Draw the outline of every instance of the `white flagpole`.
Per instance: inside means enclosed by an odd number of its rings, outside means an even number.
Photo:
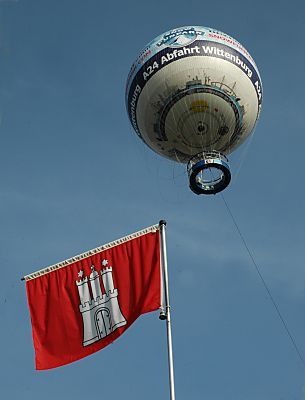
[[[171,328],[170,307],[169,294],[168,275],[167,262],[166,239],[165,231],[166,229],[166,221],[162,220],[159,222],[159,226],[161,241],[160,245],[161,251],[161,264],[163,275],[164,288],[165,296],[165,311],[163,307],[161,308],[160,319],[162,320],[166,320],[167,328],[167,333],[168,355],[169,372],[170,394],[170,400],[175,400],[174,372],[173,358],[172,339]]]

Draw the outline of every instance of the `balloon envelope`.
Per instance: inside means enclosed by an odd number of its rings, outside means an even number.
[[[259,115],[262,101],[262,84],[256,64],[246,49],[236,40],[224,33],[212,29],[199,26],[190,26],[171,30],[159,36],[146,46],[131,67],[126,86],[126,105],[131,124],[138,135],[152,150],[165,157],[180,162],[187,162],[195,155],[203,151],[217,151],[225,155],[229,154],[241,144],[252,132]]]

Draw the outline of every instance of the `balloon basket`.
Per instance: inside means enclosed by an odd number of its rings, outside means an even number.
[[[220,192],[228,186],[231,180],[231,175],[227,157],[216,151],[208,151],[199,153],[191,158],[188,163],[187,168],[190,189],[197,195],[204,194],[208,195]]]

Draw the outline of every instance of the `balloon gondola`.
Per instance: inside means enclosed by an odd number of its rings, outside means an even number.
[[[145,47],[131,67],[126,86],[126,106],[131,123],[138,136],[153,150],[162,156],[181,163],[186,163],[190,188],[195,194],[214,194],[223,190],[230,183],[231,175],[227,156],[244,142],[251,133],[259,116],[262,102],[262,88],[261,79],[255,62],[246,49],[232,37],[214,29],[197,26],[189,26],[171,30],[157,37]]]

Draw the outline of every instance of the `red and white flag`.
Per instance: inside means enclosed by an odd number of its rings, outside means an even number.
[[[27,293],[32,325],[32,329],[36,360],[36,369],[40,370],[58,367],[75,361],[91,354],[107,346],[120,336],[141,314],[156,310],[161,306],[161,291],[160,252],[158,224],[141,231],[125,237],[29,275],[25,276]]]

